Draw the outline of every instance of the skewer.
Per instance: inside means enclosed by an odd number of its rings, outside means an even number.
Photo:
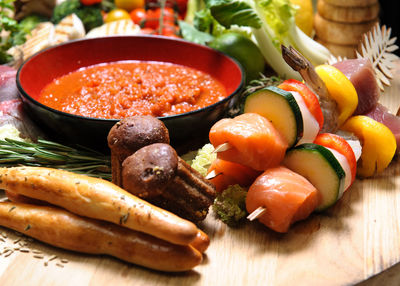
[[[214,171],[216,170],[212,170],[211,172],[206,175],[205,179],[209,180],[214,178],[218,176],[219,175],[221,174],[219,172],[218,174]]]
[[[251,222],[252,221],[256,219],[262,215],[267,210],[265,209],[267,208],[259,206],[261,207],[259,207],[247,216],[247,220],[248,218]]]
[[[229,143],[225,143],[218,145],[213,151],[213,153],[216,153],[226,151],[232,148],[231,144]]]

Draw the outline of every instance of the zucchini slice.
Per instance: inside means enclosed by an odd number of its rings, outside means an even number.
[[[303,121],[301,112],[295,98],[291,93],[273,86],[270,86],[259,90],[247,96],[244,105],[244,113],[256,113],[268,119],[273,125],[287,141],[289,147],[294,146],[303,135]]]
[[[331,206],[340,198],[344,191],[345,177],[345,172],[339,162],[331,151],[323,146],[311,143],[306,143],[297,146],[294,148],[288,151],[283,163],[288,168],[308,179],[320,193],[320,203],[316,210],[321,211]]]

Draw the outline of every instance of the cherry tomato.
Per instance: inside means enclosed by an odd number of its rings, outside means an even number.
[[[187,4],[188,0],[166,0],[165,6],[168,7],[170,7],[176,10],[180,19],[183,19],[185,16],[187,8]],[[146,2],[150,7],[153,6],[153,7],[158,4],[158,0],[146,0]]]
[[[147,10],[146,14],[146,18],[145,27],[155,29],[157,29],[159,26],[161,14],[161,9],[159,8],[155,8],[157,9],[151,9]],[[175,19],[174,10],[171,8],[167,7],[164,9],[163,16],[163,23],[169,23],[173,24],[175,23]]]
[[[88,6],[100,3],[103,1],[101,0],[80,0],[80,1],[83,5]]]
[[[129,12],[137,8],[143,8],[145,4],[145,0],[115,0],[115,4],[117,8],[122,9],[123,9]]]
[[[146,18],[145,25],[144,25],[146,28],[157,29],[157,28],[159,25],[159,20],[158,16],[156,12],[156,10],[152,9],[148,9],[146,13]]]
[[[106,15],[105,22],[108,23],[114,21],[116,21],[126,19],[130,19],[130,16],[128,12],[122,9],[115,9],[111,11]]]
[[[187,8],[187,4],[188,0],[176,0],[176,4],[178,8],[178,12],[180,17],[183,18],[185,17]]]
[[[167,22],[173,24],[175,23],[175,13],[173,9],[169,7],[166,7],[164,8],[163,21],[165,23]],[[161,18],[161,9],[157,9],[159,10],[158,12],[160,15]]]
[[[161,35],[168,36],[177,36],[179,29],[178,27],[172,24],[164,23],[163,26],[161,33]]]
[[[133,22],[138,25],[141,25],[146,18],[146,11],[142,8],[136,8],[130,12],[130,16]]]
[[[155,34],[155,30],[150,28],[141,28],[140,31],[141,34],[148,35]]]

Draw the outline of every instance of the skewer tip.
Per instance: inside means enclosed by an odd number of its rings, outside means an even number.
[[[261,206],[259,207],[247,216],[247,220],[248,218],[251,222],[252,221],[258,218],[262,215],[263,215],[266,210],[266,208]]]

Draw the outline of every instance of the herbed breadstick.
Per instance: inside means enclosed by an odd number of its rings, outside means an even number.
[[[94,254],[105,254],[113,256],[125,261],[157,270],[174,272],[190,270],[202,261],[202,254],[191,246],[173,244],[144,233],[121,227],[111,223],[78,216],[60,208],[48,206],[40,206],[10,202],[0,202],[0,225],[17,231],[57,247],[80,252]]]
[[[189,245],[196,237],[198,232],[197,227],[192,223],[158,207],[152,205],[127,192],[121,188],[108,181],[62,170],[39,167],[15,167],[11,168],[0,168],[0,188],[10,192],[41,200],[68,210],[73,213],[87,217],[111,222],[138,231],[144,232],[175,244]]]

